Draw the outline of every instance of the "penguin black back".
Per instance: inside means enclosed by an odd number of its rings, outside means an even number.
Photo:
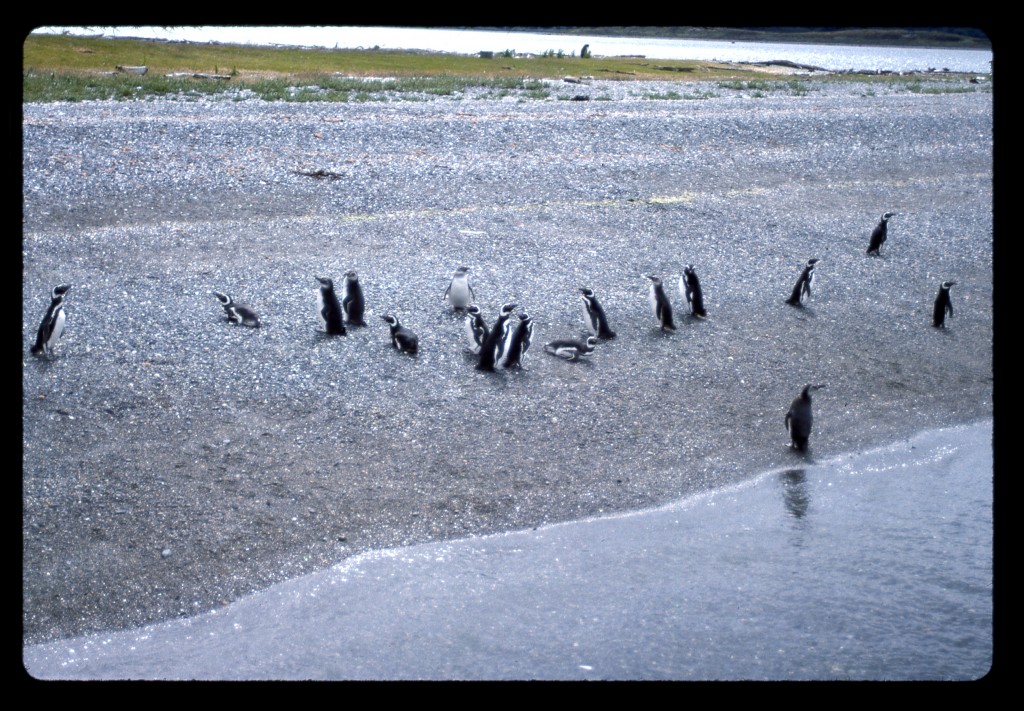
[[[381,319],[388,323],[390,330],[391,342],[393,347],[400,351],[411,354],[418,354],[418,337],[415,333],[401,325],[398,318],[390,314],[380,316]]]
[[[532,318],[526,313],[520,313],[519,317],[520,321],[509,338],[509,342],[504,351],[504,358],[502,364],[504,368],[518,367],[522,368],[526,354],[532,342],[533,330]]]
[[[886,212],[881,216],[880,221],[873,230],[870,237],[868,249],[866,251],[867,254],[880,255],[880,250],[887,238],[887,221],[897,213],[891,212]]]
[[[785,417],[785,425],[791,436],[791,446],[801,452],[806,451],[808,445],[813,423],[811,392],[826,387],[822,385],[814,385],[808,384],[803,389],[798,397],[794,399]]]
[[[687,265],[684,269],[684,273],[680,280],[679,287],[680,291],[685,298],[690,307],[692,316],[703,318],[707,315],[703,300],[702,288],[693,265]]]
[[[475,366],[478,370],[493,371],[502,354],[503,342],[507,335],[508,321],[517,306],[515,303],[507,303],[502,306],[498,317],[494,323],[481,346],[479,363]]]
[[[60,284],[51,290],[51,301],[38,329],[36,341],[30,350],[33,355],[45,355],[50,353],[61,337],[65,326],[66,316],[63,303],[67,292],[71,289],[71,284]]]
[[[648,275],[644,277],[651,281],[649,289],[649,301],[653,312],[658,321],[662,331],[669,330],[676,330],[673,318],[672,308],[663,287],[662,279],[656,276]]]
[[[933,311],[933,326],[937,328],[945,328],[945,317],[953,318],[953,309],[950,297],[950,290],[952,286],[956,285],[956,281],[944,281],[940,286],[938,293],[934,302]]]
[[[334,285],[332,279],[315,277],[320,284],[318,292],[318,313],[322,326],[328,335],[346,335],[347,331],[343,321],[343,311],[334,289]]]
[[[479,306],[472,304],[465,309],[467,313],[464,324],[464,328],[469,345],[470,351],[474,354],[479,354],[483,345],[487,338],[489,330],[482,316],[482,312]]]
[[[364,316],[365,310],[365,301],[357,273],[349,270],[345,275],[345,279],[341,304],[345,320],[350,326],[365,326]]]
[[[816,263],[820,261],[818,258],[811,258],[807,262],[793,289],[791,294],[786,303],[792,306],[802,306],[809,298],[811,294],[811,288],[814,278],[814,271]]]
[[[229,322],[255,328],[259,328],[261,324],[260,318],[254,309],[242,303],[235,302],[231,296],[221,292],[213,291],[212,293],[218,300],[222,306]]]
[[[594,335],[600,338],[607,339],[616,338],[616,333],[610,329],[603,307],[598,301],[594,291],[589,288],[580,288],[582,299],[584,317],[585,323],[589,331]]]

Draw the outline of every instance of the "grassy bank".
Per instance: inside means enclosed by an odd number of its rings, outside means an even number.
[[[765,72],[756,68],[698,61],[654,60],[633,57],[582,58],[555,48],[540,55],[524,56],[499,48],[487,57],[415,51],[337,50],[310,48],[283,48],[49,35],[28,35],[23,46],[23,102],[156,98],[170,96],[194,97],[230,93],[235,97],[293,101],[368,101],[398,95],[408,98],[454,95],[471,88],[484,90],[486,96],[498,98],[512,94],[525,99],[549,98],[545,79],[586,76],[600,79],[662,81],[706,81],[732,84],[764,80]],[[145,75],[118,71],[118,67],[146,67]]]

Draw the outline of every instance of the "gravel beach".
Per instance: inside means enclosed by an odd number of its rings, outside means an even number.
[[[810,91],[734,91],[702,85],[595,81],[559,90],[589,101],[452,98],[360,103],[271,103],[225,99],[24,105],[23,358],[23,639],[33,643],[205,612],[276,582],[330,565],[360,551],[505,530],[646,507],[797,461],[782,422],[789,404],[806,382],[828,384],[815,395],[810,460],[884,444],[926,429],[992,417],[992,92],[931,93],[856,82],[812,83]],[[534,342],[522,370],[479,373],[465,348],[462,320],[440,298],[457,266],[469,265],[477,301],[491,322],[505,301],[534,317]],[[346,270],[358,271],[367,299],[368,325],[332,339],[319,331],[316,276],[341,280]],[[581,333],[579,287],[594,288],[618,336],[578,363],[543,354],[543,342]],[[66,333],[50,359],[28,354],[53,285],[70,282]],[[649,309],[645,273],[664,277],[679,329],[663,334]],[[688,317],[675,283],[686,264],[693,264],[703,284],[707,319]],[[396,313],[421,339],[417,356],[395,352],[379,314]],[[229,324],[211,290],[223,291],[260,312],[259,330]],[[783,303],[808,257],[820,258],[811,301],[802,309]],[[931,327],[932,302],[943,280],[954,280],[954,316],[942,330]],[[871,230],[885,211],[895,212],[881,257],[864,254]]]

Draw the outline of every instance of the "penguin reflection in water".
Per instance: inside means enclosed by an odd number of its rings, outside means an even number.
[[[937,328],[945,328],[945,317],[953,318],[953,309],[950,297],[950,290],[952,286],[956,285],[956,281],[943,281],[934,302],[933,313],[933,326]]]
[[[322,326],[328,335],[346,335],[347,331],[343,321],[343,311],[335,291],[333,281],[329,278],[315,277],[320,284],[317,295],[318,307],[318,315]]]
[[[408,328],[402,326],[397,316],[386,314],[379,317],[389,324],[390,330],[391,343],[394,348],[404,353],[415,354],[418,352],[418,336]]]
[[[651,281],[649,289],[649,302],[653,312],[658,321],[662,331],[670,330],[675,332],[676,328],[673,319],[672,307],[664,290],[662,279],[660,277],[649,275],[644,275],[646,279]]]
[[[791,447],[801,452],[805,452],[808,446],[813,421],[811,392],[825,387],[825,385],[816,385],[808,384],[803,389],[798,397],[794,399],[785,417],[785,424],[791,438]]]
[[[792,306],[799,307],[805,305],[811,294],[811,287],[813,283],[815,266],[820,260],[816,258],[810,258],[807,262],[796,283],[791,294],[786,303]]]
[[[51,294],[51,302],[43,318],[38,330],[35,343],[30,349],[32,354],[37,356],[50,354],[52,350],[61,337],[65,326],[66,316],[63,303],[67,292],[71,289],[71,284],[62,284],[53,288]]]
[[[234,301],[231,296],[221,292],[213,291],[212,293],[220,302],[225,312],[229,322],[238,324],[254,328],[258,328],[262,325],[258,314],[249,306]]]

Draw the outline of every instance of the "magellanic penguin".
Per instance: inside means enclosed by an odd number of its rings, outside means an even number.
[[[334,289],[333,281],[329,278],[315,277],[321,286],[318,290],[317,296],[318,304],[318,313],[322,326],[328,335],[346,335],[347,331],[343,321],[343,311]]]
[[[882,215],[879,223],[872,231],[869,242],[869,246],[865,253],[869,254],[880,255],[880,250],[887,238],[887,223],[890,218],[896,214],[895,212],[887,212]]]
[[[815,258],[810,258],[807,262],[796,283],[790,296],[785,303],[798,307],[804,305],[811,294],[811,287],[813,283],[815,264],[821,260]]]
[[[580,356],[589,355],[594,352],[597,342],[596,336],[589,336],[586,341],[582,341],[575,339],[562,339],[549,342],[544,345],[545,352],[572,361],[577,360]]]
[[[498,317],[490,329],[486,338],[481,345],[479,362],[476,367],[478,370],[493,371],[495,364],[499,362],[502,356],[504,342],[508,334],[509,324],[509,319],[518,305],[514,303],[507,303],[502,306]]]
[[[520,322],[508,338],[508,342],[503,351],[502,367],[507,369],[513,367],[523,367],[526,355],[531,345],[534,327],[532,319],[526,312],[519,314]]]
[[[954,281],[945,281],[941,283],[938,293],[934,302],[933,315],[933,326],[939,328],[944,328],[946,317],[953,318],[953,309],[950,297],[950,288],[957,283]]]
[[[671,305],[664,290],[662,279],[656,276],[648,275],[644,276],[652,282],[649,289],[649,300],[653,313],[658,320],[662,331],[669,330],[675,331],[676,327],[673,320],[672,309]]]
[[[679,289],[680,293],[686,300],[690,308],[691,314],[696,317],[705,318],[707,314],[704,306],[702,289],[693,265],[688,265],[684,267],[684,273],[679,280]]]
[[[616,337],[616,333],[610,329],[603,307],[598,301],[592,289],[585,287],[581,289],[584,319],[587,329],[598,338],[609,339]]]
[[[398,350],[405,353],[414,354],[418,353],[418,337],[415,333],[401,325],[398,318],[390,314],[380,316],[381,319],[388,323],[390,330],[390,334],[392,346]]]
[[[471,268],[464,266],[460,266],[456,270],[449,284],[444,293],[443,298],[456,310],[465,310],[475,298],[475,294],[469,280],[468,273]]]
[[[825,385],[814,385],[808,384],[803,389],[800,395],[794,399],[785,417],[785,425],[791,436],[791,446],[795,449],[802,452],[806,451],[813,424],[811,392],[825,387]]]
[[[226,314],[228,321],[234,323],[250,327],[258,328],[262,325],[259,317],[255,310],[248,306],[234,301],[231,296],[221,292],[213,291],[212,293],[220,302]]]
[[[353,326],[365,326],[364,316],[365,308],[365,301],[357,273],[349,270],[345,275],[341,304],[346,324]]]
[[[38,330],[36,341],[30,350],[34,356],[49,355],[61,337],[65,326],[66,316],[63,303],[67,292],[71,289],[71,284],[60,284],[52,289],[51,296],[51,302],[43,318]]]
[[[468,342],[470,351],[476,355],[480,354],[482,345],[486,341],[489,330],[482,316],[482,312],[479,306],[472,304],[465,308],[467,312],[464,324],[464,328]]]

